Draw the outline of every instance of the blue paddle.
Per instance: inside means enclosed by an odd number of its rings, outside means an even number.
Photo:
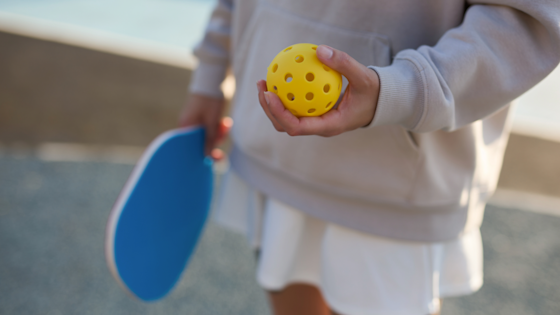
[[[210,158],[204,156],[204,130],[200,128],[185,128],[170,131],[161,135],[152,142],[142,156],[125,185],[112,210],[107,224],[105,249],[107,264],[113,276],[124,289],[143,301],[153,301],[164,297],[177,283],[195,248],[209,212],[213,185],[212,162]]]

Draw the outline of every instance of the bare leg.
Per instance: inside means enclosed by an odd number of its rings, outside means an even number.
[[[274,315],[331,315],[331,312],[322,295],[318,288],[314,286],[306,284],[291,284],[281,291],[273,292],[269,292],[269,296],[273,310]]]
[[[429,315],[440,315],[442,302],[442,299],[438,299],[440,300],[440,311],[439,311],[435,313]]]
[[[326,303],[319,289],[312,285],[306,284],[291,284],[281,291],[268,292],[269,297],[273,310],[273,315],[343,315],[332,311]],[[429,315],[440,315],[440,312],[439,312]],[[440,304],[442,301],[440,298]]]

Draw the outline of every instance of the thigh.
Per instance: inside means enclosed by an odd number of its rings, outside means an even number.
[[[274,315],[344,315],[335,312],[330,309],[320,291],[317,287],[308,284],[298,283],[288,286],[280,291],[269,291],[268,293]],[[440,315],[439,311],[426,315]]]
[[[279,291],[269,291],[269,297],[274,315],[332,315],[331,311],[318,288],[312,285],[300,283],[296,283],[290,285]]]

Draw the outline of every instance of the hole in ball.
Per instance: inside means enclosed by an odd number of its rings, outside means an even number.
[[[333,102],[329,102],[326,106],[326,108],[330,107],[330,106],[332,103]]]
[[[285,81],[288,83],[292,82],[293,79],[292,74],[288,73],[285,76]]]
[[[323,66],[324,70],[328,72],[329,70],[330,72],[330,67],[329,69],[326,65],[323,64]]]
[[[314,80],[314,74],[312,73],[307,73],[306,76],[306,80],[310,82]]]
[[[316,109],[312,108],[308,110],[308,113],[312,113],[316,111]]]
[[[318,48],[315,46],[311,48],[314,50],[316,50]]]
[[[300,63],[304,61],[304,57],[300,55],[299,55],[295,57],[295,61],[298,63]]]
[[[291,45],[290,47],[287,48],[283,51],[286,52],[292,49]]]
[[[274,64],[272,70],[273,74],[274,73],[276,72],[278,68],[278,64]]]
[[[307,93],[305,97],[306,97],[307,100],[312,100],[314,96],[313,93],[309,92],[310,93]]]
[[[289,101],[293,101],[295,98],[295,97],[293,93],[289,93],[288,92],[287,97]]]
[[[331,85],[328,84],[324,85],[323,90],[326,94],[327,93],[330,91],[330,86]]]

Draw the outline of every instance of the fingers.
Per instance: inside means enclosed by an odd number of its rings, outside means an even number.
[[[233,124],[233,120],[228,117],[221,117],[221,110],[216,112],[208,112],[204,118],[203,124],[205,128],[206,132],[205,149],[205,155],[211,155],[212,150],[226,137],[229,131]]]
[[[275,93],[266,91],[266,84],[264,80],[261,80],[256,83],[259,90],[259,101],[261,106],[277,131],[286,132],[291,136],[309,135],[332,136],[340,134],[344,131],[344,121],[340,112],[336,110],[332,110],[324,115],[316,117],[296,117],[288,110],[284,106],[279,98]]]
[[[233,120],[229,117],[223,117],[218,125],[215,129],[211,127],[206,127],[206,135],[205,154],[206,156],[210,155],[213,160],[217,161],[221,160],[225,157],[225,153],[220,149],[215,147],[223,141],[228,134],[230,130],[233,125]],[[211,130],[211,129],[216,130],[213,136]]]
[[[274,93],[268,92],[269,98],[269,108],[272,115],[287,133],[291,136],[311,135],[332,136],[339,134],[343,131],[344,121],[339,111],[333,110],[321,116],[311,117],[295,117],[290,111],[285,108],[278,97]]]
[[[213,124],[206,125],[206,132],[205,155],[210,156],[217,161],[222,159],[226,154],[220,149],[216,148],[217,144],[218,145],[225,139],[233,125],[233,120],[229,117],[223,117],[215,128]]]
[[[331,110],[331,111],[319,117],[304,117],[300,119],[301,130],[300,133],[304,135],[319,135],[325,137],[330,137],[338,135],[347,130],[345,128],[346,123],[341,112],[337,110]]]
[[[260,80],[257,82],[258,94],[259,102],[265,113],[269,119],[272,123],[275,129],[280,132],[285,132],[285,131],[282,126],[278,123],[274,117],[270,112],[265,95],[265,94],[267,90],[266,83],[264,80]]]
[[[212,150],[215,146],[217,138],[220,134],[220,132],[225,135],[228,129],[227,128],[222,131],[220,125],[220,118],[222,114],[225,103],[224,99],[219,99],[197,94],[191,94],[181,113],[179,121],[180,127],[186,127],[200,125],[204,127],[206,131],[205,148],[205,155],[210,155]]]
[[[281,127],[283,131],[287,132],[290,136],[299,135],[297,134],[299,123],[299,119],[295,116],[288,110],[284,106],[278,96],[274,93],[270,92],[266,92],[266,96],[268,99],[268,104],[266,104],[269,110],[271,116]]]
[[[218,161],[222,160],[225,156],[225,154],[221,149],[217,148],[216,148],[212,150],[210,155],[211,157],[214,161]]]
[[[184,107],[181,112],[179,117],[178,126],[182,128],[194,125],[200,124],[199,119],[200,121],[200,119],[199,115],[195,116],[197,113],[194,114],[188,111],[189,110],[185,107]]]
[[[230,130],[233,125],[233,120],[229,117],[223,117],[219,125],[217,132],[216,140],[216,144],[220,144],[226,137],[229,133]]]
[[[217,138],[219,126],[218,122],[211,120],[207,120],[204,125],[205,125],[205,132],[206,136],[205,143],[205,154],[206,156],[211,155],[212,150],[215,148],[217,142]]]
[[[281,123],[286,123],[287,133],[293,136],[304,135],[317,135],[325,137],[331,137],[339,134],[344,131],[344,122],[339,111],[334,110],[322,116],[314,117],[300,117],[298,125],[288,121],[281,121]]]
[[[354,59],[344,52],[325,45],[320,45],[317,49],[317,56],[321,62],[345,76],[351,84],[357,88],[368,88],[371,84],[370,80],[371,80],[370,74],[371,70]]]

